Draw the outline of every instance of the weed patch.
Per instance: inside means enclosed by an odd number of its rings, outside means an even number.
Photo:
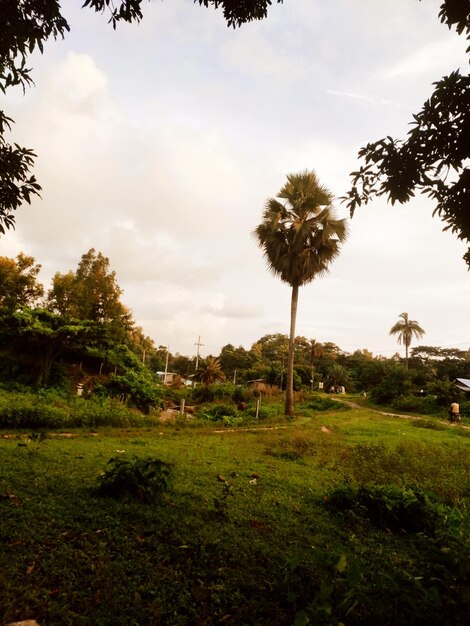
[[[327,396],[314,396],[312,400],[306,404],[307,408],[312,410],[316,412],[333,411],[346,411],[351,410],[349,406],[343,402],[334,400]]]
[[[294,461],[300,460],[305,457],[311,457],[315,455],[317,446],[316,442],[305,436],[292,436],[290,437],[282,437],[268,445],[265,450],[265,453],[271,456],[278,458]]]
[[[446,430],[447,427],[443,424],[436,420],[430,419],[421,418],[413,421],[412,424],[414,427],[432,430],[441,431]]]
[[[107,468],[100,477],[97,491],[99,495],[123,499],[133,498],[143,502],[149,502],[156,501],[163,492],[169,491],[173,472],[171,464],[165,462],[158,459],[149,458],[145,459],[135,458],[128,460],[121,457],[114,457],[108,461]]]

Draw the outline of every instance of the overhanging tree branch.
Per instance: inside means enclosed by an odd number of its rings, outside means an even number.
[[[470,242],[470,77],[457,70],[435,83],[435,89],[418,114],[413,116],[412,128],[405,140],[396,140],[389,136],[373,143],[369,143],[359,151],[358,156],[364,163],[358,170],[351,173],[352,187],[342,200],[346,202],[352,217],[358,207],[376,197],[385,196],[392,204],[408,202],[417,192],[429,196],[434,204],[433,215],[437,215],[445,223],[444,230],[451,230],[462,241]],[[445,0],[440,8],[439,17],[444,24],[470,39],[470,0]],[[470,268],[470,246],[464,257]]]

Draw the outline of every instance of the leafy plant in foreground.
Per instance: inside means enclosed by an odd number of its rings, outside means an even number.
[[[356,490],[348,486],[337,489],[327,497],[326,502],[329,507],[342,511],[352,511],[360,515],[366,516],[377,527],[394,531],[422,532],[432,535],[436,529],[444,520],[449,511],[447,507],[434,501],[426,494],[416,489],[408,488],[401,488],[394,485],[365,485]]]
[[[162,493],[170,490],[173,473],[172,464],[153,458],[142,459],[135,457],[129,460],[121,457],[114,457],[109,460],[107,468],[99,478],[98,494],[118,498],[134,498],[144,502],[155,501]]]

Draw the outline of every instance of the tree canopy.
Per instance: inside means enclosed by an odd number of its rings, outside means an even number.
[[[69,319],[89,320],[105,325],[114,333],[123,337],[131,330],[133,323],[130,311],[121,303],[120,298],[122,291],[117,282],[115,271],[110,271],[110,261],[101,252],[97,252],[92,248],[87,253],[83,254],[75,272],[70,271],[65,274],[56,273],[53,278],[52,287],[48,294],[48,306],[55,312]]]
[[[399,319],[389,331],[389,335],[396,335],[398,343],[405,345],[406,361],[406,366],[408,370],[408,351],[413,337],[420,338],[425,334],[425,332],[417,321],[409,319],[408,313],[404,312],[399,315]]]
[[[32,306],[44,295],[44,289],[37,279],[41,266],[35,262],[33,257],[21,253],[14,259],[4,257],[0,257],[0,309],[3,308],[12,311],[26,307]]]

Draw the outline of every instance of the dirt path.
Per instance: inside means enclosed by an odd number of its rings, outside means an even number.
[[[361,409],[366,409],[378,414],[389,417],[412,420],[425,419],[429,418],[429,416],[420,416],[422,415],[415,416],[396,413],[392,413],[383,411],[369,407],[361,405],[352,401],[339,399],[340,398],[332,398],[333,400],[347,405],[352,408]],[[459,424],[452,424],[447,421],[439,420],[440,423],[450,426],[458,426],[464,429],[470,429],[470,426],[466,426],[461,423]]]

